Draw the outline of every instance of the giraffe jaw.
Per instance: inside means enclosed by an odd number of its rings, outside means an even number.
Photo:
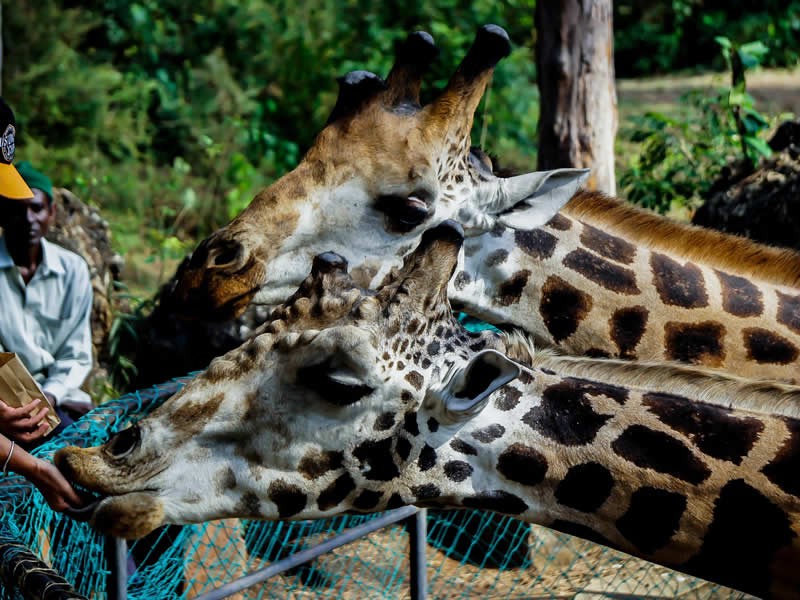
[[[163,502],[150,492],[133,492],[122,495],[106,497],[95,503],[89,522],[96,530],[102,533],[129,540],[141,538],[165,523],[165,518]]]

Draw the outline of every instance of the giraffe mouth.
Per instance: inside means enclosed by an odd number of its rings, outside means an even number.
[[[102,533],[129,540],[141,538],[164,523],[164,512],[163,505],[152,490],[146,490],[117,495],[98,496],[88,504],[79,508],[71,508],[64,511],[66,515],[77,521],[87,522],[95,529]]]
[[[91,520],[95,512],[101,503],[107,496],[103,496],[99,497],[96,497],[83,506],[78,508],[67,508],[64,512],[67,516],[76,521],[83,522],[87,522]]]

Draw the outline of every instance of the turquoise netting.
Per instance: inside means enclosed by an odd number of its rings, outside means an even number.
[[[726,599],[745,596],[579,539],[497,515],[474,511],[428,512],[428,589],[431,598],[572,598],[579,592],[598,593],[605,597]],[[371,516],[347,516],[312,522],[252,522],[234,519],[200,525],[163,528],[129,546],[129,556],[136,569],[128,578],[128,598],[146,600],[192,598],[375,517]],[[109,564],[104,553],[103,539],[84,523],[78,523],[50,510],[39,494],[22,477],[0,477],[0,595],[4,598],[71,598],[59,591],[64,583],[40,574],[34,555],[41,558],[86,598],[106,599]],[[234,596],[240,598],[401,598],[409,596],[408,534],[401,523],[378,531]],[[180,388],[188,377],[126,396],[97,408],[61,435],[35,451],[38,456],[49,460],[58,448],[72,444],[86,446],[99,444],[114,432],[145,415]],[[35,591],[49,589],[53,595]]]

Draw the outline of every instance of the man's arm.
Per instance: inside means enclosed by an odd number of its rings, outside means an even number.
[[[63,343],[52,353],[55,361],[48,369],[47,377],[42,384],[43,391],[58,404],[68,390],[78,389],[83,383],[92,368],[92,352],[90,319],[92,306],[92,288],[86,263],[80,262],[80,268],[75,270],[75,275],[69,294],[64,298],[64,302],[72,303],[75,307],[67,321],[63,325],[64,332]]]

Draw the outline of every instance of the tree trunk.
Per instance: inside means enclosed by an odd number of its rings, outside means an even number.
[[[617,103],[614,77],[613,52],[612,0],[537,0],[535,18],[537,34],[536,55],[541,107],[538,169],[545,170],[566,167],[592,167],[592,174],[586,187],[614,195],[616,191],[614,168],[614,140],[617,128]]]

